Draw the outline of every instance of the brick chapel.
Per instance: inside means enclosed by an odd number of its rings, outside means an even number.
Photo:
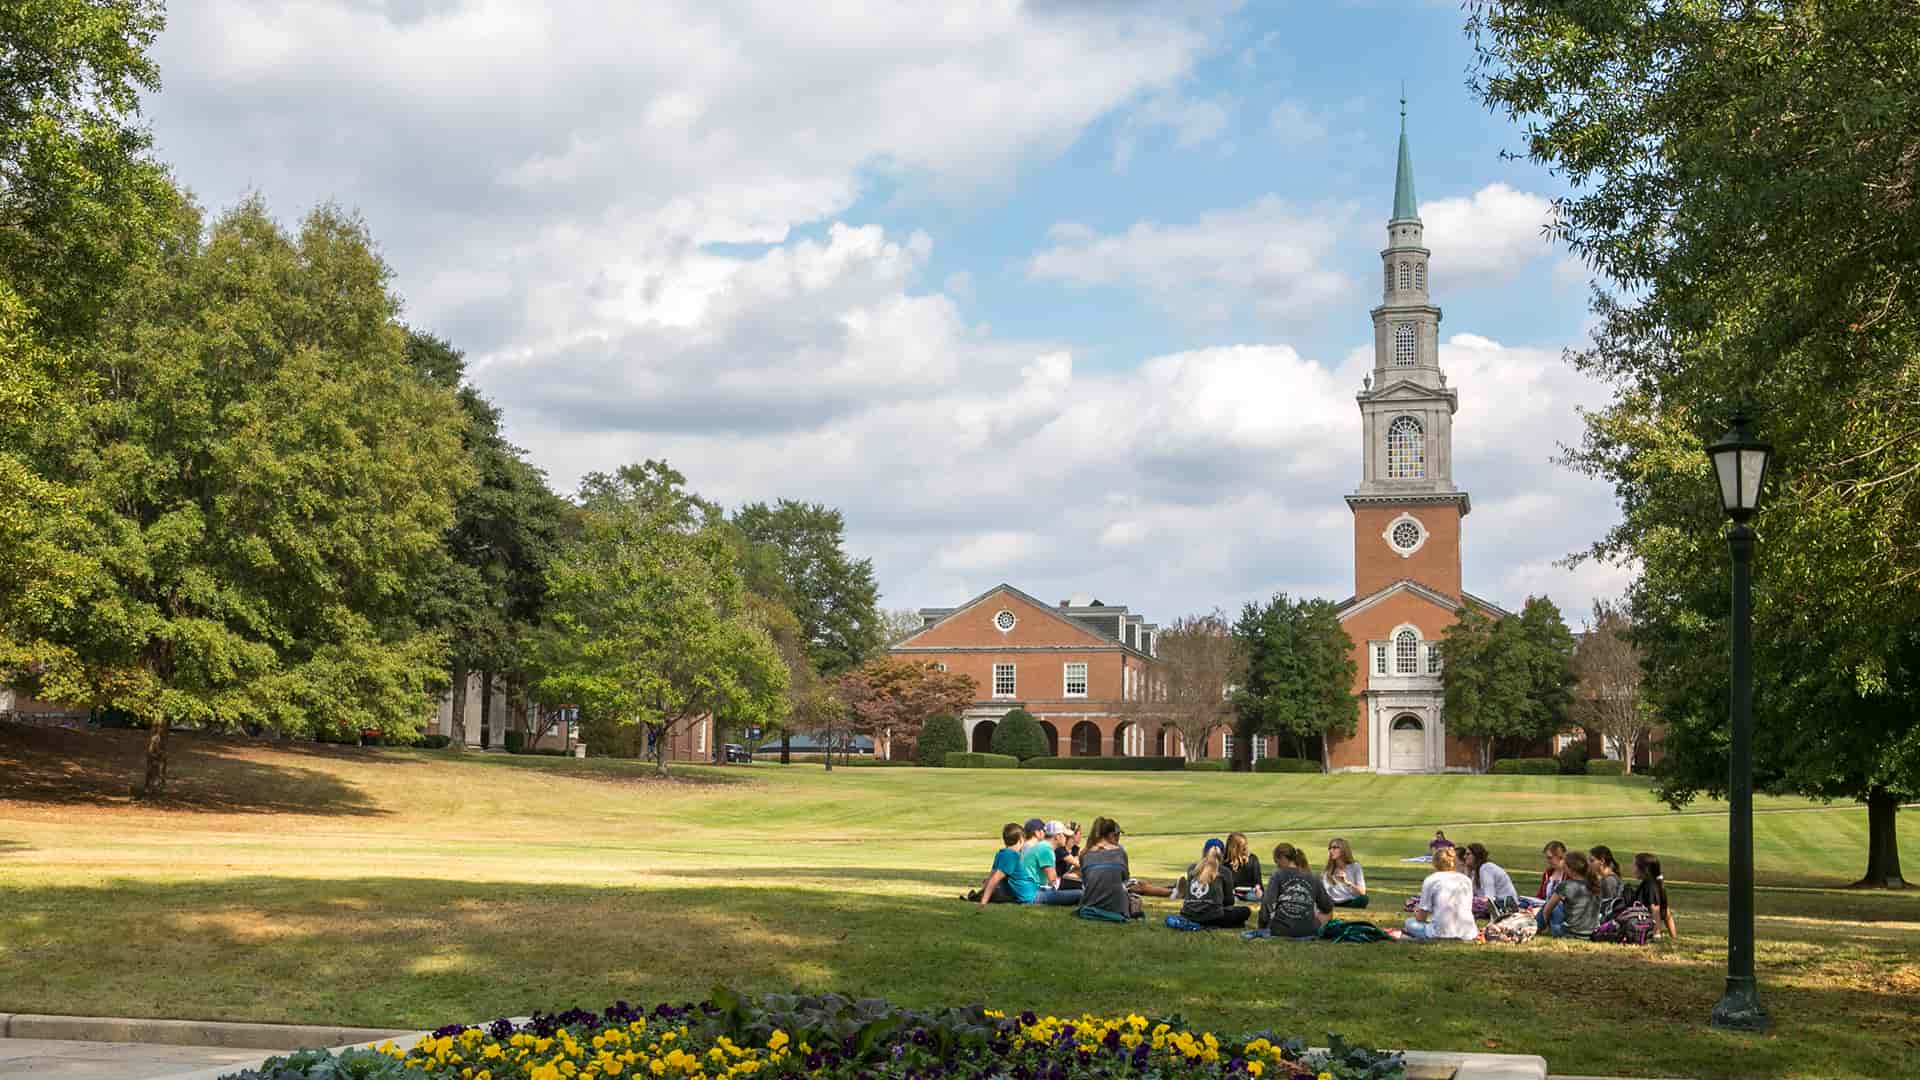
[[[1448,734],[1444,717],[1439,641],[1462,607],[1475,606],[1498,618],[1508,613],[1462,588],[1461,525],[1470,510],[1469,494],[1456,486],[1452,473],[1452,418],[1459,402],[1438,362],[1438,327],[1442,314],[1429,295],[1429,257],[1418,212],[1403,103],[1394,204],[1382,257],[1383,302],[1372,309],[1375,363],[1357,397],[1362,419],[1362,480],[1346,498],[1354,523],[1354,594],[1340,605],[1340,618],[1355,646],[1356,684],[1361,713],[1355,736],[1329,740],[1329,765],[1334,771],[1427,772],[1470,770],[1475,759],[1469,744]]]

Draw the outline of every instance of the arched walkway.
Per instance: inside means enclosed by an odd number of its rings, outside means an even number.
[[[1424,726],[1418,717],[1409,712],[1394,718],[1389,738],[1389,769],[1398,772],[1422,772],[1427,770],[1426,742]]]
[[[970,744],[972,752],[982,753],[990,752],[992,736],[997,726],[997,722],[990,720],[984,720],[977,723],[973,729]]]
[[[1047,742],[1048,747],[1047,756],[1057,756],[1060,751],[1060,738],[1056,727],[1050,721],[1040,721],[1039,725]]]
[[[1102,739],[1098,727],[1090,721],[1080,721],[1072,727],[1071,756],[1079,757],[1102,756]]]
[[[1130,721],[1123,721],[1116,726],[1112,738],[1112,756],[1130,756],[1130,743],[1138,726]]]
[[[1155,755],[1163,757],[1170,756],[1171,741],[1167,729],[1161,728],[1156,732],[1154,741]]]

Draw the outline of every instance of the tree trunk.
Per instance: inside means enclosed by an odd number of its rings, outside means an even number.
[[[1630,736],[1628,738],[1621,740],[1623,753],[1623,772],[1627,775],[1633,775],[1633,763],[1638,740]]]
[[[654,735],[654,754],[656,767],[655,772],[656,777],[665,777],[669,775],[667,764],[668,741],[671,728],[667,727],[657,727],[653,729]]]
[[[163,798],[166,794],[167,774],[166,738],[169,728],[168,718],[163,714],[150,719],[150,733],[147,745],[143,785],[139,793],[142,798],[153,799]]]
[[[1330,751],[1330,741],[1324,733],[1319,737],[1321,763],[1325,774],[1331,774]]]
[[[787,765],[791,763],[790,733],[783,729],[781,737],[780,764]]]
[[[481,744],[483,749],[490,747],[492,740],[492,725],[493,673],[489,670],[482,670],[480,702],[481,712]],[[504,733],[501,740],[504,744]]]
[[[827,772],[832,772],[833,762],[834,739],[832,730],[829,726],[822,741],[823,747],[823,761]]]
[[[450,720],[451,746],[456,749],[464,749],[466,738],[465,716],[468,693],[469,670],[463,662],[456,662],[452,668],[452,689]]]
[[[1896,827],[1900,798],[1882,787],[1873,787],[1866,798],[1869,819],[1868,862],[1866,875],[1851,887],[1897,889],[1906,887],[1900,866]]]
[[[1482,741],[1480,770],[1482,774],[1490,773],[1492,754],[1494,740],[1492,736],[1485,736]]]

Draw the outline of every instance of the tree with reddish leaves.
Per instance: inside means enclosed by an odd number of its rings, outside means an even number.
[[[978,687],[970,676],[942,671],[936,665],[882,656],[870,659],[836,681],[836,694],[845,705],[850,728],[873,739],[876,753],[897,743],[898,754],[908,757],[922,726],[931,717],[945,713],[959,713],[974,702]]]

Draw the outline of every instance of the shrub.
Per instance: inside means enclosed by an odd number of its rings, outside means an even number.
[[[947,754],[945,758],[945,768],[1016,768],[1020,766],[1020,759],[1010,755],[991,753],[962,752]]]
[[[1287,757],[1269,757],[1253,763],[1253,771],[1257,773],[1322,773],[1321,763],[1315,760]]]
[[[523,753],[526,748],[526,736],[524,732],[516,730],[509,730],[504,734],[503,746],[506,751],[511,754]]]
[[[1225,772],[1229,770],[1230,763],[1224,760],[1212,759],[1203,759],[1184,762],[1184,769],[1188,771],[1202,771]]]
[[[1621,776],[1626,774],[1626,765],[1623,761],[1604,759],[1588,760],[1584,767],[1586,775],[1599,776]]]
[[[1140,756],[1131,757],[1117,756],[1069,757],[1040,756],[1021,762],[1020,768],[1067,770],[1114,771],[1177,771],[1183,768],[1185,763],[1182,757]]]
[[[1560,775],[1580,775],[1585,773],[1585,768],[1588,758],[1588,751],[1584,741],[1568,745],[1556,754]]]
[[[421,737],[418,743],[420,747],[427,749],[443,749],[449,746],[452,741],[451,736],[443,734],[429,734]]]
[[[1024,709],[1015,708],[1009,711],[997,724],[991,738],[990,751],[995,754],[1012,756],[1024,761],[1030,758],[1054,755],[1058,746],[1050,746],[1044,732],[1034,717]]]
[[[938,715],[929,719],[922,728],[917,745],[917,755],[920,764],[932,767],[942,767],[949,753],[965,752],[968,748],[965,732],[958,717],[950,715]]]
[[[1520,758],[1503,758],[1494,762],[1490,770],[1492,774],[1509,775],[1557,775],[1559,771],[1559,763],[1556,758],[1546,757],[1522,757]]]

